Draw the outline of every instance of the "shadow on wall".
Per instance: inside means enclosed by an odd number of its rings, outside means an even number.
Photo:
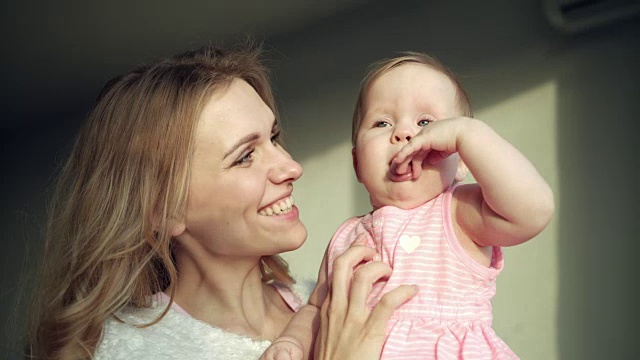
[[[640,27],[638,23],[606,29],[577,43],[570,57],[563,59],[563,71],[558,74],[560,96],[558,104],[559,163],[562,177],[559,242],[560,268],[560,309],[558,318],[560,353],[561,359],[622,359],[639,358],[640,352],[632,339],[637,333],[637,323],[640,319],[635,291],[638,271],[637,256],[640,251],[638,222],[640,218],[638,209],[640,170],[638,159],[640,152],[638,113],[640,113],[640,104],[636,99],[639,92],[640,76],[637,66],[640,55]]]
[[[21,354],[26,312],[28,303],[28,292],[34,284],[35,265],[42,243],[47,198],[54,174],[61,163],[80,125],[82,120],[76,116],[50,115],[46,120],[34,121],[25,126],[5,129],[1,132],[2,153],[0,157],[3,170],[1,177],[3,185],[1,189],[2,203],[0,218],[3,231],[0,264],[3,274],[0,278],[0,320],[3,335],[0,344],[0,354],[7,354],[5,358],[21,359],[25,357]]]

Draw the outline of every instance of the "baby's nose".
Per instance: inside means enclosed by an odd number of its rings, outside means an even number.
[[[405,127],[403,128],[397,128],[393,135],[393,138],[394,142],[404,142],[404,141],[408,142],[412,139],[413,134],[410,129],[409,129]]]

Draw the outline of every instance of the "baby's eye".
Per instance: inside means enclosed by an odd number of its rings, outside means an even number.
[[[426,126],[431,122],[433,121],[429,119],[423,119],[421,120],[417,123],[417,125],[422,127]]]
[[[379,121],[374,124],[374,127],[382,128],[383,127],[391,126],[391,124],[389,122],[385,121]]]

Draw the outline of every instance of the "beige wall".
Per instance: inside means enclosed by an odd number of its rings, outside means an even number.
[[[469,1],[436,1],[428,2],[408,2],[390,7],[378,1],[372,7],[298,33],[272,39],[268,42],[284,56],[277,62],[276,83],[289,148],[306,170],[294,191],[302,218],[309,230],[308,242],[300,249],[285,256],[295,273],[314,278],[327,242],[336,228],[345,218],[369,211],[368,196],[354,178],[351,164],[350,117],[358,86],[367,64],[401,50],[425,51],[437,56],[460,74],[471,96],[476,114],[528,156],[551,185],[556,197],[556,215],[548,228],[531,242],[506,250],[506,266],[498,282],[498,293],[494,300],[494,330],[524,359],[580,359],[629,358],[639,353],[627,340],[634,328],[628,318],[638,318],[627,287],[638,269],[631,254],[637,253],[637,212],[634,199],[640,199],[633,185],[638,179],[637,140],[638,95],[639,23],[628,22],[573,37],[560,35],[547,25],[538,1],[497,1],[490,4]],[[624,193],[612,196],[605,194],[619,190]],[[608,223],[615,227],[609,238]]]
[[[558,216],[555,216],[549,226],[533,240],[519,246],[505,249],[505,268],[498,281],[498,292],[493,302],[495,330],[513,349],[526,358],[546,359],[554,357],[550,354],[557,354],[555,321],[557,312],[558,286],[558,241],[557,226]],[[555,195],[560,192],[557,160],[556,111],[557,85],[551,79],[549,82],[527,89],[493,105],[479,109],[475,116],[488,122],[496,131],[516,145],[534,164],[551,186]],[[531,343],[533,337],[544,346]],[[544,264],[543,268],[537,268],[537,264]],[[556,197],[556,206],[560,207],[559,201]],[[517,172],[511,175],[517,177]]]

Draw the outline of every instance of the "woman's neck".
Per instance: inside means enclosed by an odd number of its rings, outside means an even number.
[[[189,257],[178,257],[177,265],[179,273],[175,291],[175,302],[194,318],[231,332],[249,336],[253,338],[263,338],[271,340],[279,335],[293,314],[273,287],[262,283],[259,259],[232,259],[228,257],[199,261]]]

